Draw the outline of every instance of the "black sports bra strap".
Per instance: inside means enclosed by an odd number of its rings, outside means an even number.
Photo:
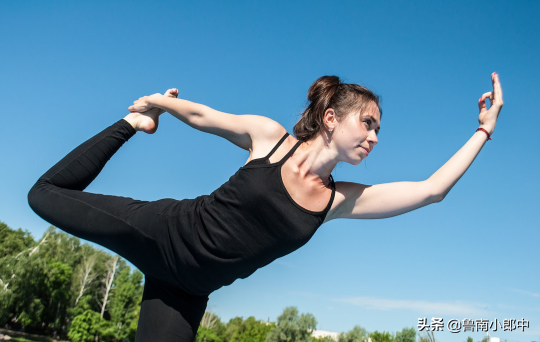
[[[285,140],[289,135],[289,133],[286,133],[274,147],[267,156],[263,158],[268,160],[271,156],[279,147]]]
[[[332,186],[333,191],[335,191],[335,183],[332,175],[330,173],[329,177],[331,184],[331,188]]]
[[[302,141],[298,141],[291,149],[279,162],[279,164],[283,164],[295,151],[302,143]]]
[[[330,173],[329,178],[331,185],[332,191],[331,196],[326,208],[325,208],[323,212],[325,216],[331,208],[334,200],[335,198],[335,191],[336,193],[335,183],[332,175]]]

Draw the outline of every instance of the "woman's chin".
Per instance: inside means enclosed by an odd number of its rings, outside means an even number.
[[[354,165],[358,165],[362,162],[364,158],[361,156],[354,159],[350,159],[352,160],[349,162],[349,164]]]

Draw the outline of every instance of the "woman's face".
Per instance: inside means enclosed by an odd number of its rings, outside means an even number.
[[[332,141],[335,145],[338,151],[338,158],[342,161],[349,163],[353,165],[357,165],[371,153],[375,145],[378,143],[377,134],[380,128],[380,113],[377,106],[373,103],[364,110],[363,113],[352,113],[336,123],[332,135]]]

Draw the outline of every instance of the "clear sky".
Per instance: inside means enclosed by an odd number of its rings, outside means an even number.
[[[4,1],[0,3],[0,88],[2,132],[0,136],[0,219],[13,228],[27,229],[38,239],[49,225],[32,212],[27,204],[26,193],[41,174],[81,142],[124,116],[133,99],[177,86],[181,97],[231,113],[264,115],[276,120],[290,131],[304,107],[308,86],[321,75],[338,75],[348,82],[363,84],[382,96],[383,117],[378,146],[360,166],[338,165],[333,174],[335,179],[371,184],[407,180],[425,180],[468,140],[478,126],[477,98],[491,89],[490,73],[496,71],[500,75],[505,103],[494,134],[469,170],[442,202],[399,217],[381,220],[336,220],[322,226],[308,245],[241,280],[212,294],[208,306],[225,320],[238,316],[275,320],[285,306],[296,305],[300,311],[314,313],[320,330],[347,331],[358,323],[370,331],[397,331],[417,324],[420,317],[449,319],[526,319],[531,326],[523,332],[491,332],[492,336],[523,342],[540,339],[540,280],[539,139],[540,115],[537,101],[540,90],[540,2],[536,1],[338,1],[89,1]],[[182,199],[210,193],[229,178],[244,162],[248,154],[223,139],[193,130],[170,116],[164,116],[156,135],[137,134],[109,163],[88,191],[152,200],[167,197]],[[440,341],[464,341],[469,335],[479,341],[485,333],[450,333],[435,333]]]

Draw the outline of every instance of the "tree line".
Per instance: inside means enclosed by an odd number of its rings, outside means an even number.
[[[82,244],[81,240],[50,226],[39,241],[35,241],[29,232],[19,229],[15,231],[0,221],[0,327],[32,333],[57,337],[75,342],[90,341],[117,341],[134,340],[142,296],[143,286],[143,274],[137,270],[132,271],[125,261],[117,255],[111,255],[88,244]]]
[[[244,320],[240,317],[233,318],[226,324],[222,323],[218,316],[210,312],[206,312],[197,333],[196,342],[366,342],[370,340],[374,342],[416,342],[416,330],[412,328],[405,328],[401,331],[396,333],[374,331],[370,333],[364,328],[358,325],[349,331],[338,335],[337,341],[329,336],[318,338],[313,337],[312,332],[317,328],[317,320],[311,313],[300,313],[296,307],[287,307],[277,319],[277,323],[258,321],[253,316]],[[423,335],[418,342],[435,342],[426,340]]]
[[[287,307],[277,319],[277,323],[258,321],[253,316],[245,320],[241,317],[236,317],[223,324],[218,316],[210,312],[205,313],[198,331],[195,342],[369,342],[437,342],[433,331],[417,333],[414,327],[404,328],[400,331],[393,333],[385,331],[381,332],[377,331],[369,332],[359,324],[349,331],[341,333],[335,338],[328,336],[316,338],[311,335],[317,326],[317,320],[311,313],[300,314],[296,307]],[[465,342],[474,342],[472,338],[468,337]],[[489,342],[486,337],[479,342]]]

